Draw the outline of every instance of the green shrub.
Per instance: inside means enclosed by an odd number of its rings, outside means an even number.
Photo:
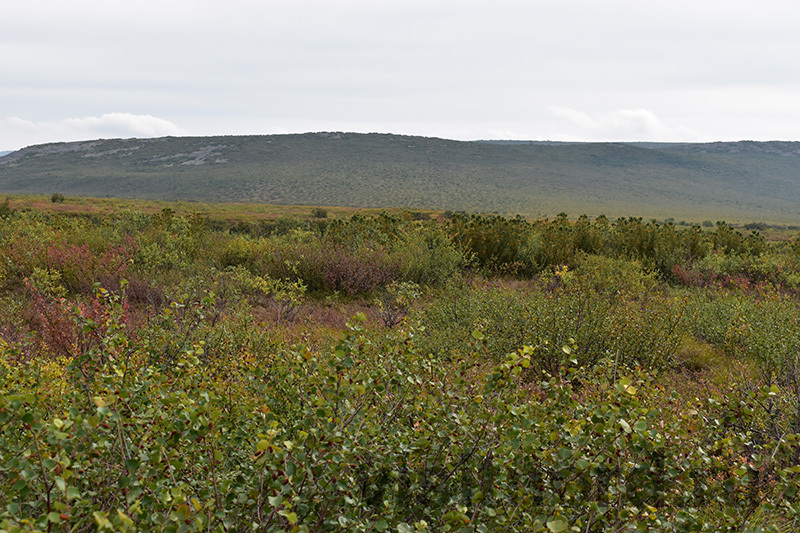
[[[257,273],[262,270],[268,256],[267,248],[267,244],[264,240],[259,240],[244,236],[236,236],[228,240],[225,247],[221,252],[219,258],[219,265],[221,269],[237,267],[243,267],[253,273]]]
[[[509,219],[499,216],[485,217],[477,215],[468,216],[455,213],[449,220],[449,231],[454,243],[459,247],[466,257],[470,257],[480,268],[488,272],[531,275],[539,271],[543,266],[539,241],[533,234],[531,224],[520,217]],[[550,258],[544,258],[545,262]]]
[[[437,223],[408,227],[401,233],[400,238],[391,245],[390,254],[398,258],[401,280],[417,284],[421,286],[441,286],[454,276],[464,262],[463,256],[456,248],[442,229]]]
[[[590,366],[604,357],[614,357],[623,365],[664,368],[671,365],[683,331],[687,326],[682,302],[654,298],[640,301],[627,297],[624,293],[604,294],[586,286],[578,286],[581,282],[568,279],[562,286],[546,289],[516,289],[456,282],[436,296],[435,300],[418,318],[425,327],[425,335],[419,339],[421,350],[445,355],[471,353],[475,341],[468,332],[479,329],[485,337],[484,348],[492,360],[497,361],[517,346],[527,344],[540,347],[535,363],[540,368],[553,373],[563,361],[562,347],[574,338],[579,350],[579,363]]]
[[[290,278],[281,280],[273,279],[268,276],[259,276],[253,275],[243,267],[231,269],[232,279],[251,300],[256,305],[263,305],[268,304],[275,310],[277,322],[289,322],[296,318],[301,304],[305,298],[307,287],[299,280]]]
[[[768,380],[781,379],[791,373],[794,367],[796,354],[800,352],[800,310],[796,301],[773,290],[766,290],[757,298],[738,292],[724,292],[711,299],[700,293],[694,294],[688,301],[689,312],[695,317],[691,322],[694,335],[735,358],[756,363]]]
[[[0,220],[10,218],[13,211],[10,207],[10,200],[7,196],[3,203],[0,204]]]
[[[299,225],[287,219],[285,232],[248,222],[240,234],[197,217],[181,217],[169,208],[154,216],[134,212],[85,217],[20,211],[0,220],[0,371],[0,531],[92,530],[263,531],[768,531],[796,529],[799,501],[800,304],[791,289],[799,275],[796,244],[766,244],[757,235],[741,236],[722,223],[712,232],[632,219],[530,221],[454,214],[448,224],[387,215]],[[341,331],[322,318],[329,305],[366,310]],[[292,321],[301,301],[310,319]],[[370,326],[366,312],[390,328]],[[263,307],[274,310],[275,321],[265,320]],[[692,287],[666,286],[671,279]],[[501,250],[493,236],[513,249]]]
[[[168,367],[147,363],[119,323],[121,301],[99,292],[108,320],[100,324],[81,318],[81,326],[97,332],[103,340],[72,361],[29,360],[25,366],[16,364],[16,347],[0,341],[0,442],[2,530],[44,530],[63,527],[105,530],[319,530],[459,531],[468,526],[478,531],[676,531],[732,531],[785,524],[796,518],[800,485],[792,457],[799,451],[797,435],[752,439],[761,405],[783,395],[776,386],[759,389],[746,398],[687,405],[673,396],[669,416],[653,403],[659,390],[648,371],[620,369],[611,359],[599,359],[592,368],[560,366],[555,375],[544,375],[532,391],[525,380],[538,350],[527,345],[512,352],[487,371],[468,378],[468,363],[453,369],[415,350],[408,334],[394,335],[377,348],[363,329],[364,316],[356,316],[343,340],[332,351],[318,354],[305,347],[218,360],[226,366],[215,371],[205,361],[207,342],[185,343]],[[164,319],[181,320],[175,313]]]
[[[624,293],[633,298],[646,297],[652,294],[657,290],[659,283],[656,275],[643,269],[639,261],[609,258],[602,256],[582,253],[577,256],[577,265],[573,271],[562,277],[562,281],[576,290],[580,290],[584,288],[607,294],[612,293]]]

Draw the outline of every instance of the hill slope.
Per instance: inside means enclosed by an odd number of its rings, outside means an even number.
[[[520,143],[462,142],[431,138],[378,134],[318,133],[293,135],[196,137],[88,141],[34,146],[0,157],[0,194],[49,194],[55,192],[71,195],[258,202],[279,204],[448,209],[551,217],[561,211],[576,214],[704,219],[791,221],[800,220],[800,143],[776,142],[748,142],[697,144],[627,143]]]

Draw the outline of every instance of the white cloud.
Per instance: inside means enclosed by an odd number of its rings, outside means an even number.
[[[645,109],[619,109],[602,113],[590,113],[564,106],[550,106],[547,111],[553,116],[569,126],[568,132],[560,134],[562,138],[574,140],[605,140],[612,139],[624,141],[691,141],[700,139],[700,135],[691,129],[683,126],[672,126],[664,124],[652,111]]]
[[[37,128],[37,123],[25,120],[18,117],[7,117],[3,122],[5,126],[15,129],[25,131],[35,131]]]
[[[151,115],[136,115],[128,113],[108,113],[98,117],[72,118],[66,120],[62,123],[68,127],[76,130],[104,134],[108,133],[120,136],[153,137],[171,135],[181,135],[187,133],[171,122]]]
[[[565,106],[549,106],[548,111],[555,117],[564,119],[582,129],[589,130],[596,130],[600,128],[600,124],[594,119],[584,112]]]
[[[59,122],[36,122],[17,117],[8,117],[0,121],[0,146],[4,149],[17,149],[30,144],[105,138],[151,137],[188,135],[186,131],[169,121],[150,115],[139,115],[128,113],[108,113],[97,117],[69,118]]]

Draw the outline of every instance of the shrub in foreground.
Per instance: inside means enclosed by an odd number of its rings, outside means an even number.
[[[205,342],[195,340],[163,365],[129,336],[123,323],[124,301],[100,290],[101,321],[77,314],[81,327],[99,339],[67,358],[34,357],[24,361],[16,345],[0,344],[0,530],[245,531],[569,531],[761,531],[791,525],[800,511],[796,434],[751,440],[755,405],[786,394],[776,387],[755,391],[748,399],[719,399],[702,406],[660,396],[649,372],[622,369],[606,358],[589,367],[579,366],[572,347],[564,348],[556,372],[529,379],[539,348],[528,346],[509,353],[487,372],[470,369],[476,354],[465,354],[463,364],[446,365],[414,348],[413,331],[392,333],[385,341],[373,343],[359,315],[334,350],[316,353],[305,347],[218,359],[213,364],[205,358]],[[479,347],[485,340],[480,332],[473,332]]]

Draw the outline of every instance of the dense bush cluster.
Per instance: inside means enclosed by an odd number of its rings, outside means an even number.
[[[671,223],[643,222],[641,218],[621,218],[612,224],[602,216],[593,221],[584,216],[571,223],[563,213],[553,220],[528,221],[520,217],[508,219],[499,216],[487,217],[477,215],[455,214],[450,219],[450,231],[455,242],[472,256],[479,265],[486,269],[530,275],[556,265],[577,266],[582,253],[601,255],[605,257],[639,261],[645,268],[669,277],[674,266],[694,265],[700,259],[719,254],[736,257],[758,257],[767,249],[763,238],[756,230],[746,236],[723,222],[718,222],[714,231],[704,232],[699,225],[683,227]]]
[[[639,219],[534,221],[454,214],[445,222],[408,216],[294,219],[266,224],[222,224],[165,210],[154,215],[130,211],[101,217],[10,212],[0,220],[0,469],[0,531],[542,531],[790,531],[800,525],[800,318],[798,248],[794,242],[770,243],[755,233],[745,236],[722,222],[709,229],[643,222]],[[346,328],[336,316],[353,314]]]

